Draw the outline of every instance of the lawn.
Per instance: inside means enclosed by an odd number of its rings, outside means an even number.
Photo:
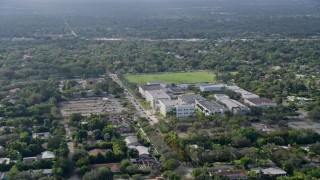
[[[148,74],[128,75],[124,75],[125,79],[132,83],[137,84],[146,84],[147,82],[162,81],[160,82],[171,83],[181,84],[184,83],[193,83],[206,82],[210,82],[212,83],[216,81],[214,73],[206,71],[199,71],[195,72],[186,72],[170,73],[152,74]]]

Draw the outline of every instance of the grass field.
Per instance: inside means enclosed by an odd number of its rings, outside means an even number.
[[[199,71],[195,72],[185,72],[171,73],[153,74],[149,74],[129,75],[124,75],[125,79],[132,83],[137,84],[145,84],[148,82],[161,81],[167,83],[174,83],[178,84],[185,83],[193,83],[206,82],[210,82],[212,83],[216,81],[214,73],[205,71]]]

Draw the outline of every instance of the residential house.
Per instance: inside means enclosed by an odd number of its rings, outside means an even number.
[[[41,153],[41,159],[51,159],[55,158],[55,156],[53,152],[49,151],[45,151]]]
[[[281,169],[282,168],[275,167],[271,167],[269,168],[255,168],[251,169],[251,170],[256,172],[257,174],[260,173],[264,175],[273,176],[283,176],[287,175],[287,172]]]
[[[37,157],[25,157],[24,159],[23,157],[23,162],[26,163],[31,163],[37,161]]]
[[[35,138],[41,139],[45,139],[43,140],[48,139],[52,136],[51,135],[50,132],[43,132],[41,133],[34,133],[32,134],[32,138],[37,139]]]
[[[0,164],[10,164],[10,158],[0,158]]]
[[[124,140],[127,146],[137,146],[138,145],[138,141],[136,137],[134,136],[129,136],[124,139],[126,140]]]
[[[130,149],[137,149],[139,153],[139,158],[149,158],[150,154],[149,152],[149,148],[144,146],[129,146]]]

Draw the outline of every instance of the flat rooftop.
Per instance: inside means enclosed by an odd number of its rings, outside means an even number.
[[[199,104],[207,109],[211,111],[214,111],[218,109],[224,109],[225,107],[221,105],[214,101],[207,100],[205,101],[198,101],[198,105]]]
[[[161,99],[170,99],[170,96],[161,90],[149,90],[145,92],[147,93],[154,97],[154,98]]]
[[[151,85],[146,85],[138,86],[141,88],[145,91],[156,90],[165,89],[159,84],[149,84]]]
[[[269,99],[265,98],[250,98],[246,99],[246,100],[254,104],[275,104],[275,102],[274,102]]]
[[[226,98],[227,99],[224,99],[220,100],[220,102],[226,105],[229,109],[239,107],[244,108],[248,108],[248,107],[239,102],[235,100]]]
[[[184,102],[187,103],[191,103],[189,104],[193,103],[194,105],[195,101],[195,100],[202,101],[206,100],[206,99],[199,95],[195,94],[186,94],[179,96],[179,99]]]
[[[171,100],[163,99],[158,101],[160,101],[160,102],[167,106],[179,105],[179,101],[177,100]]]

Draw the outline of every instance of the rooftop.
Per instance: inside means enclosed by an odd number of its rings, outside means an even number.
[[[141,155],[149,154],[149,149],[147,147],[143,146],[131,146],[128,148],[133,148],[138,150],[140,156]]]
[[[199,104],[204,107],[210,111],[215,111],[217,109],[222,109],[220,108],[224,109],[224,107],[216,102],[214,101],[207,100],[205,101],[198,101],[198,105]]]
[[[201,96],[196,94],[185,94],[183,95],[182,95],[178,97],[180,101],[184,102],[185,103],[195,103],[195,100],[202,101],[203,101],[206,99]]]
[[[126,145],[127,144],[137,143],[138,141],[136,137],[134,136],[129,136],[125,138]]]
[[[210,84],[202,85],[202,87],[221,87],[221,88],[226,86],[226,84],[220,83],[216,84]]]
[[[148,85],[146,85],[138,86],[145,91],[156,90],[165,89],[159,84],[152,84]]]
[[[41,153],[42,160],[43,159],[51,159],[55,158],[55,156],[53,152],[49,151],[45,151]]]
[[[2,163],[9,164],[10,162],[10,158],[0,158],[0,164],[4,164]]]
[[[264,169],[260,168],[257,168],[251,169],[257,173],[261,172],[266,175],[286,175],[287,173],[283,170],[277,167],[275,168],[268,168]]]
[[[218,170],[220,171],[213,173],[216,174],[227,176],[238,176],[245,177],[246,175],[246,171],[242,170]]]
[[[149,90],[145,92],[148,94],[149,94],[154,97],[158,99],[170,99],[170,96],[164,92],[160,90]]]
[[[244,108],[248,108],[248,107],[235,100],[231,99],[227,98],[229,99],[223,99],[219,101],[224,104],[230,109],[240,107]]]
[[[246,99],[246,100],[254,104],[275,104],[275,102],[274,102],[269,99],[265,98],[250,98]]]
[[[171,100],[163,99],[158,101],[160,101],[160,102],[166,106],[168,106],[179,105],[179,101],[177,100]]]
[[[226,86],[226,89],[233,91],[237,93],[241,94],[242,98],[259,98],[259,96],[250,92],[247,91],[235,85],[231,85],[233,86]]]

